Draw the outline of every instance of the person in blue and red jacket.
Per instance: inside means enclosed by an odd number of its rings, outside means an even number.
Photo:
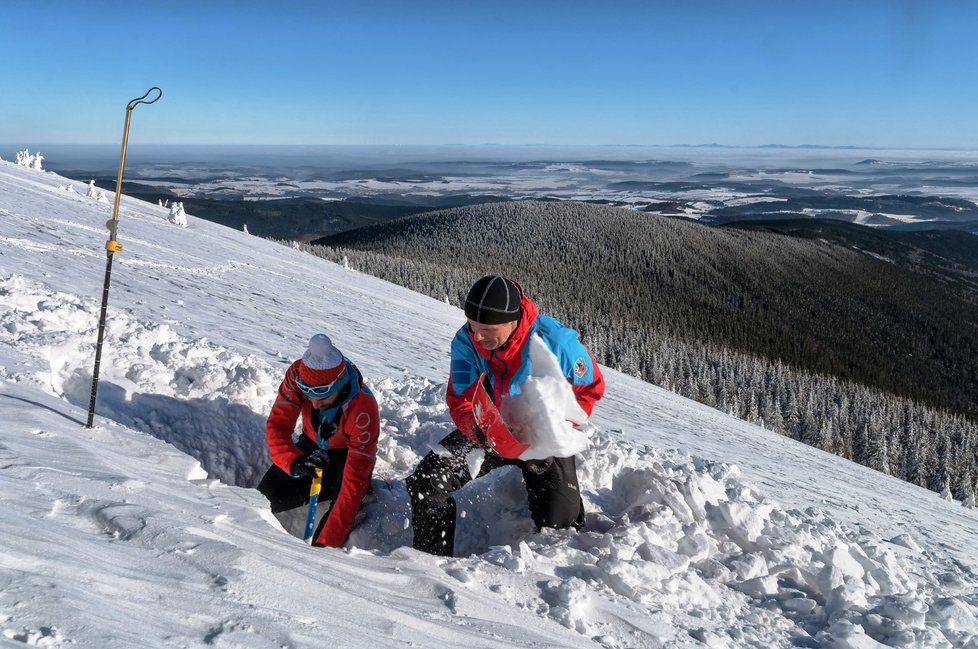
[[[289,518],[284,514],[308,505],[311,481],[317,469],[323,469],[320,504],[330,503],[313,536],[313,545],[339,547],[343,545],[353,527],[364,497],[368,490],[375,461],[379,430],[378,404],[355,365],[335,348],[328,336],[320,333],[313,336],[303,357],[291,364],[285,374],[266,425],[266,438],[273,466],[267,471],[257,489],[270,500],[272,510],[281,520]],[[301,415],[303,433],[293,442],[293,432]]]
[[[446,400],[456,429],[440,442],[449,454],[427,453],[407,481],[413,514],[414,548],[434,554],[451,556],[454,552],[456,505],[453,493],[472,479],[466,458],[474,448],[483,448],[486,455],[476,478],[502,466],[515,465],[522,471],[531,515],[537,527],[582,528],[584,521],[584,509],[579,490],[575,457],[567,457],[525,461],[502,458],[489,447],[473,413],[473,395],[479,377],[485,372],[488,392],[498,407],[504,395],[516,394],[530,373],[529,340],[537,334],[556,356],[579,404],[589,417],[604,391],[604,377],[576,332],[553,318],[539,313],[535,304],[515,281],[498,275],[482,277],[470,288],[464,307],[467,323],[459,329],[451,344],[451,365]]]

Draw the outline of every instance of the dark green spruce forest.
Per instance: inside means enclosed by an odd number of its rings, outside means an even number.
[[[520,281],[542,310],[577,328],[599,362],[809,444],[933,490],[946,491],[960,500],[975,496],[978,479],[978,238],[954,233],[954,243],[935,241],[932,233],[882,233],[857,226],[818,222],[741,223],[723,228],[598,204],[522,201],[465,206],[421,214],[324,237],[302,247],[307,251],[459,306],[471,282],[483,274],[502,273]]]

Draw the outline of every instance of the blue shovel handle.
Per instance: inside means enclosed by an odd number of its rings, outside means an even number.
[[[310,496],[305,530],[303,539],[307,545],[312,545],[315,525],[316,516],[322,480],[322,469],[317,469],[310,488]]]

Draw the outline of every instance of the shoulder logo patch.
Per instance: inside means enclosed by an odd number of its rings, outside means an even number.
[[[575,376],[579,377],[583,377],[586,371],[587,367],[584,358],[580,358],[576,360],[574,367],[574,372]]]

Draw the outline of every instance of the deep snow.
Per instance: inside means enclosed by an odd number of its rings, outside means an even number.
[[[119,238],[125,249],[115,259],[95,429],[84,429],[111,205],[62,188],[82,182],[0,161],[0,524],[0,640],[5,646],[156,647],[307,647],[328,642],[337,646],[736,647],[978,647],[978,561],[974,552],[978,512],[919,488],[818,451],[607,369],[608,394],[596,407],[579,473],[589,515],[585,532],[532,531],[518,472],[500,471],[462,490],[457,559],[435,558],[410,550],[410,515],[403,481],[418,460],[452,426],[443,401],[449,342],[464,317],[453,307],[311,256],[191,217],[185,228],[170,222],[168,209],[123,197]],[[252,487],[267,466],[262,428],[282,373],[316,331],[325,331],[362,370],[378,396],[383,420],[374,496],[345,550],[311,548],[284,532]]]

